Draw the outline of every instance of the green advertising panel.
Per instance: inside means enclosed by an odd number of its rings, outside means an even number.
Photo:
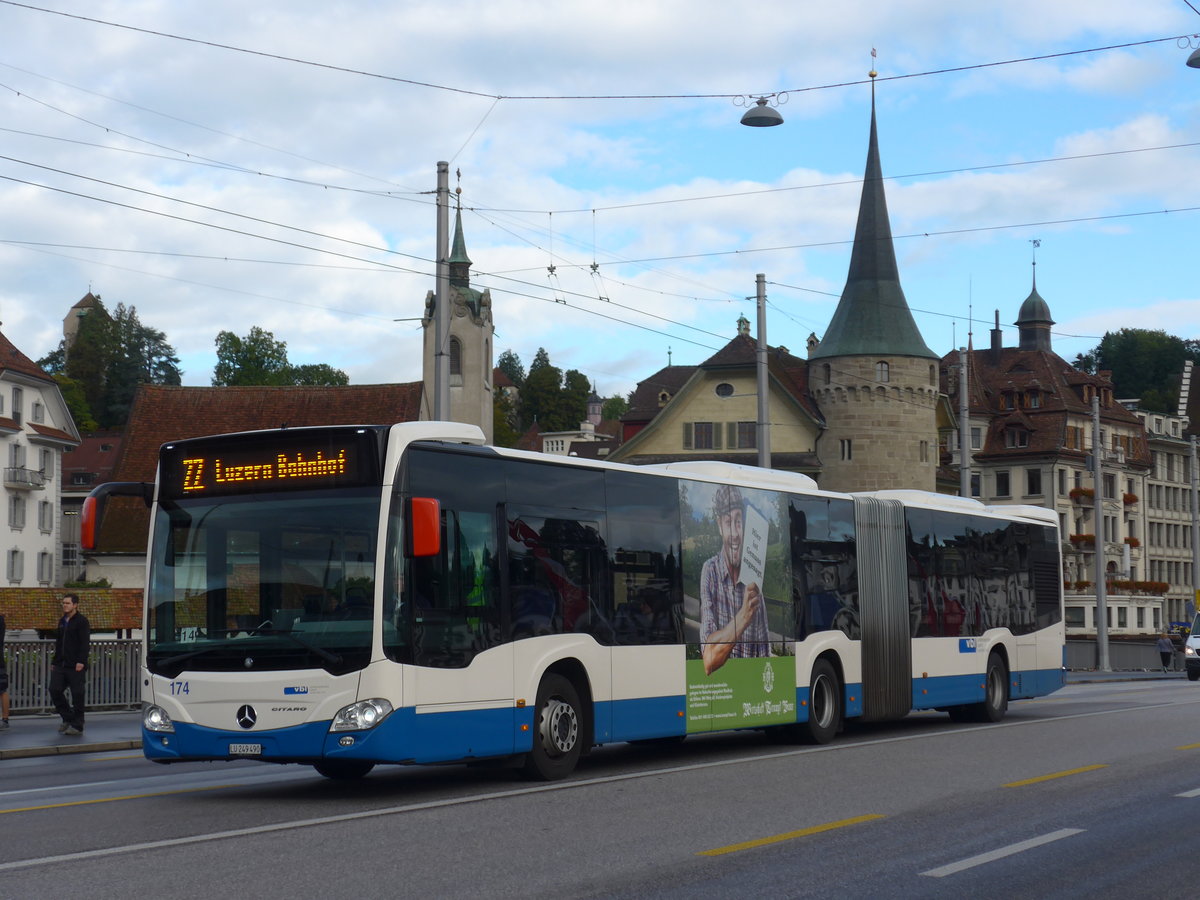
[[[687,664],[687,732],[691,733],[784,724],[796,721],[795,661],[793,657],[730,659],[717,671],[708,676],[702,659],[688,659]]]

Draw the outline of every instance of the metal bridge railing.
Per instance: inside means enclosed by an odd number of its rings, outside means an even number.
[[[141,655],[141,643],[137,640],[92,640],[85,684],[86,709],[103,709],[136,708],[141,704],[138,679]],[[54,650],[54,642],[46,640],[10,641],[5,644],[5,657],[9,680],[10,707],[13,713],[49,712],[54,709],[48,693],[50,663]]]

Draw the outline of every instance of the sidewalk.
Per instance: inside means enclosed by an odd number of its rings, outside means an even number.
[[[58,717],[52,714],[12,716],[10,729],[0,731],[0,760],[52,755],[137,749],[141,747],[141,714],[138,710],[88,712],[84,735],[71,737],[57,733]],[[1069,671],[1065,677],[1068,684],[1139,681],[1186,680],[1186,675],[1181,671],[1161,672],[1156,670],[1108,671]]]
[[[58,733],[59,717],[54,714],[26,715],[12,715],[9,729],[0,730],[0,760],[75,753],[141,749],[141,714],[139,710],[87,712],[84,733],[74,737]]]

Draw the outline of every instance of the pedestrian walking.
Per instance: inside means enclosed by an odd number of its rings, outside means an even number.
[[[9,721],[10,705],[8,675],[5,664],[4,647],[6,632],[6,625],[4,616],[0,613],[0,730],[9,729]]]
[[[1156,643],[1157,650],[1159,651],[1162,665],[1162,670],[1165,674],[1171,667],[1175,648],[1173,642],[1166,633],[1162,633],[1159,637]]]
[[[49,693],[62,722],[59,727],[59,732],[68,735],[81,735],[84,728],[85,680],[90,640],[90,624],[87,619],[78,609],[79,600],[76,594],[65,594],[61,601],[63,615],[59,622],[49,684]],[[66,696],[68,689],[71,696],[69,705]]]

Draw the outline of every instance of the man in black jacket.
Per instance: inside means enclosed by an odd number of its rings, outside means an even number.
[[[90,642],[90,624],[85,616],[78,611],[78,597],[74,594],[66,594],[62,599],[63,616],[59,622],[49,684],[49,693],[62,722],[58,731],[68,735],[81,735],[84,727],[85,678]],[[66,692],[69,688],[72,701],[68,704]]]

